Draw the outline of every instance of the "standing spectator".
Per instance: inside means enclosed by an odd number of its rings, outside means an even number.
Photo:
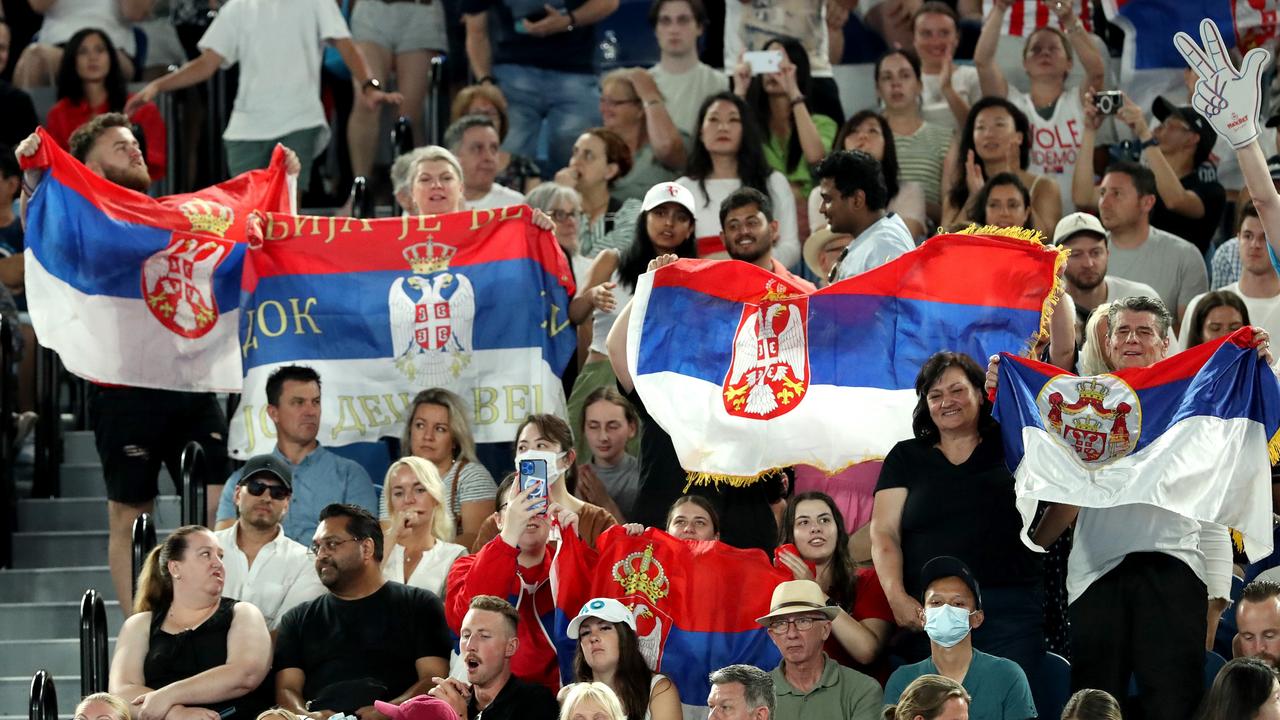
[[[709,712],[708,720],[770,720],[775,717],[775,685],[771,674],[752,665],[736,664],[713,671],[709,676],[711,687],[707,701]]]
[[[44,125],[59,147],[66,149],[72,133],[91,118],[109,112],[123,112],[128,98],[125,76],[110,38],[101,29],[87,28],[76,33],[66,44],[58,72],[56,85],[58,100],[50,109]],[[164,177],[167,169],[167,142],[165,125],[155,103],[145,103],[131,113],[129,119],[141,129],[147,167],[153,181]]]
[[[258,692],[271,667],[271,639],[261,612],[252,604],[222,596],[224,577],[221,549],[210,530],[195,525],[179,528],[149,553],[140,572],[134,612],[120,630],[110,668],[109,691],[129,703],[134,718],[167,717],[170,712],[206,708],[227,719],[247,720],[269,705],[270,692]]]
[[[979,226],[991,225],[1000,228],[1025,228],[1031,225],[1031,200],[1029,191],[1016,174],[1008,172],[1001,172],[988,179],[974,196],[972,220]]]
[[[233,174],[267,166],[276,143],[295,149],[303,166],[297,182],[300,193],[308,190],[313,159],[328,145],[329,131],[319,93],[322,49],[329,42],[339,51],[360,90],[359,101],[371,109],[383,103],[401,103],[403,99],[399,93],[384,93],[380,82],[370,71],[362,54],[354,42],[336,3],[329,0],[242,0],[224,5],[199,42],[201,54],[172,73],[151,82],[129,100],[125,111],[129,113],[162,93],[200,84],[220,69],[239,64],[241,72],[232,114],[223,133],[229,170]],[[281,33],[280,28],[293,28],[298,31]]]
[[[0,145],[14,147],[23,139],[34,132],[39,123],[31,97],[24,91],[15,87],[7,80],[0,78],[0,107],[5,108],[5,112],[0,114]],[[12,39],[12,33],[7,23],[0,16],[0,76],[7,69]]]
[[[1280,685],[1275,668],[1264,661],[1253,658],[1238,658],[1227,663],[1217,674],[1197,716],[1198,720],[1221,720],[1250,718],[1265,719],[1280,717]]]
[[[156,0],[29,0],[30,8],[43,17],[37,40],[27,45],[17,61],[13,74],[14,84],[21,88],[45,87],[54,85],[64,52],[63,47],[75,33],[86,28],[99,28],[111,39],[116,49],[122,74],[127,80],[135,77],[136,68],[133,58],[138,52],[131,24],[142,22],[150,17]]]
[[[953,134],[952,128],[927,122],[922,114],[923,92],[920,61],[912,54],[903,50],[889,50],[876,61],[874,72],[877,96],[882,105],[882,113],[891,127],[899,169],[899,180],[918,183],[924,190],[928,217],[936,221],[942,217],[942,182],[945,156]]]
[[[576,139],[572,146],[571,160],[555,176],[555,182],[577,189],[581,197],[582,217],[579,223],[579,253],[593,258],[605,248],[624,248],[631,240],[630,229],[615,222],[615,216],[623,205],[623,200],[612,193],[613,185],[631,170],[633,160],[629,146],[617,133],[602,127],[589,129]],[[614,233],[615,227],[621,227],[622,232]]]
[[[468,418],[468,411],[463,400],[451,391],[441,388],[433,388],[419,392],[410,405],[407,422],[401,438],[401,455],[420,458],[434,464],[441,479],[443,492],[441,504],[452,521],[455,535],[451,541],[466,548],[473,542],[482,523],[494,512],[496,488],[492,475],[476,458],[474,437]]]
[[[915,245],[909,229],[898,215],[886,211],[887,193],[884,177],[879,163],[867,153],[856,150],[834,152],[815,167],[815,175],[819,178],[822,197],[821,212],[827,217],[831,231],[855,236],[853,242],[845,248],[835,268],[835,280],[845,279],[882,265],[913,249]]]
[[[316,576],[306,548],[285,534],[280,520],[288,513],[292,491],[292,474],[287,464],[271,454],[251,457],[243,468],[233,496],[239,517],[235,525],[213,533],[222,550],[225,579],[222,595],[251,603],[261,611],[274,639],[283,615],[294,606],[321,596],[326,591]]]
[[[443,214],[465,210],[464,181],[461,166],[457,158],[447,149],[435,145],[417,149],[410,155],[413,159],[409,171],[409,191],[416,214]]]
[[[466,52],[472,71],[481,83],[489,82],[499,85],[508,100],[511,126],[504,144],[509,152],[534,157],[539,136],[545,126],[551,167],[565,167],[573,143],[586,129],[599,124],[598,93],[594,71],[596,36],[594,26],[616,10],[620,0],[569,0],[561,6],[488,0],[464,0],[461,7],[466,27]]]
[[[1091,101],[1085,95],[1091,88],[1102,89],[1105,85],[1105,67],[1092,37],[1075,14],[1075,4],[1068,0],[1053,0],[1051,6],[1065,32],[1050,26],[1038,28],[1027,37],[1023,54],[1023,66],[1030,80],[1030,91],[1025,93],[1009,85],[995,58],[996,50],[1005,16],[1016,0],[994,0],[982,26],[974,56],[983,95],[1009,99],[1032,124],[1030,134],[1034,141],[1028,168],[1033,174],[1047,176],[1057,183],[1064,212],[1073,211],[1071,190],[1074,167],[1078,161],[1088,158],[1088,152],[1080,146],[1086,111]],[[1066,83],[1073,64],[1073,53],[1078,56],[1085,72],[1085,79],[1079,87],[1067,88]],[[1057,218],[1048,221],[1046,229],[1051,228]]]
[[[604,127],[614,132],[625,141],[633,156],[631,169],[613,182],[610,195],[624,201],[630,199],[640,200],[651,187],[659,183],[673,180],[683,172],[686,159],[686,148],[691,142],[674,124],[654,77],[642,68],[613,70],[601,80],[600,109]]]
[[[775,216],[772,203],[768,196],[753,188],[743,187],[733,192],[721,203],[719,218],[721,229],[721,238],[730,258],[755,265],[782,278],[798,290],[808,293],[816,291],[816,287],[808,281],[793,274],[774,257],[773,250],[779,240],[779,224]]]
[[[729,90],[729,79],[724,73],[701,62],[698,56],[698,40],[707,28],[708,18],[704,3],[700,0],[654,0],[649,12],[649,23],[654,29],[660,52],[659,63],[649,70],[663,98],[671,118],[679,131],[692,138],[698,133],[699,108],[705,98]]]
[[[701,495],[684,495],[677,499],[669,509],[665,526],[667,532],[676,537],[687,540],[720,540],[719,517],[714,507]]]
[[[479,720],[482,714],[488,720],[556,720],[558,709],[555,697],[546,687],[519,678],[513,672],[513,659],[520,647],[520,616],[512,605],[502,598],[490,595],[480,595],[471,599],[461,624],[459,650],[465,662],[467,683],[451,678],[440,680],[430,694],[447,702],[459,719]]]
[[[302,717],[325,710],[363,716],[372,711],[375,699],[397,704],[427,691],[434,685],[433,678],[446,676],[451,643],[441,601],[429,591],[384,580],[379,566],[383,558],[383,532],[374,516],[360,507],[335,503],[322,510],[311,548],[318,577],[330,592],[285,614],[275,649],[276,701],[279,706]]]
[[[939,0],[928,0],[919,6],[912,20],[913,48],[920,60],[923,104],[921,114],[926,122],[953,130],[963,126],[971,105],[979,100],[983,95],[976,67],[972,65],[958,65],[953,61],[960,39],[957,13],[952,6]]]
[[[1241,221],[1238,233],[1239,246],[1242,262],[1242,274],[1238,281],[1225,286],[1219,292],[1232,293],[1240,298],[1247,310],[1239,322],[1263,327],[1270,333],[1280,333],[1280,279],[1268,256],[1267,239],[1256,209],[1251,200],[1245,200],[1240,213]],[[1179,349],[1191,348],[1188,337],[1197,334],[1206,341],[1212,338],[1204,334],[1204,327],[1194,322],[1200,304],[1204,302],[1205,294],[1192,298],[1187,307],[1186,316],[1193,319],[1179,336]],[[1203,324],[1213,315],[1211,310],[1199,315]]]
[[[508,105],[505,97],[497,85],[487,83],[467,86],[460,91],[453,101],[450,118],[451,124],[466,115],[486,115],[495,123],[500,141],[504,141],[509,131]],[[495,182],[520,193],[527,194],[542,181],[542,173],[538,165],[529,156],[513,154],[500,147],[498,155],[498,169]]]
[[[1066,291],[1071,296],[1078,314],[1083,318],[1088,318],[1095,308],[1104,306],[1111,301],[1129,297],[1142,296],[1155,297],[1157,292],[1147,284],[1126,279],[1107,272],[1110,253],[1110,243],[1107,232],[1100,221],[1092,215],[1078,211],[1068,215],[1058,222],[1053,235],[1053,244],[1069,249],[1064,277]]]
[[[726,92],[709,97],[703,103],[698,112],[698,132],[684,176],[675,181],[692,191],[695,205],[694,219],[698,234],[698,257],[720,256],[724,249],[718,215],[720,205],[729,194],[740,187],[751,187],[768,195],[776,210],[779,223],[779,241],[774,251],[777,259],[785,267],[792,267],[801,257],[794,197],[786,177],[770,167],[765,155],[761,131],[746,103],[736,95]]]
[[[332,503],[350,503],[371,511],[377,508],[376,492],[365,470],[355,462],[332,453],[318,443],[321,408],[321,383],[319,375],[309,367],[290,365],[274,370],[266,382],[267,412],[278,438],[271,454],[288,465],[292,475],[294,492],[291,502],[293,512],[286,516],[284,524],[285,535],[300,543],[309,544],[316,527],[321,509]],[[210,485],[210,497],[222,492],[218,505],[216,530],[226,529],[236,522],[234,496],[243,470],[231,474],[224,486]]]
[[[25,293],[25,269],[23,252],[25,245],[23,224],[14,210],[14,201],[19,195],[23,178],[17,157],[6,147],[0,144],[0,296],[7,292],[16,298],[16,310],[26,310]],[[19,407],[32,407],[20,400]]]
[[[457,158],[461,166],[466,207],[470,209],[495,209],[524,203],[524,197],[521,193],[498,184],[496,180],[500,147],[499,133],[492,119],[484,115],[467,115],[452,123],[445,131],[444,144]]]
[[[422,588],[430,591],[438,597],[443,597],[446,576],[454,561],[466,553],[466,548],[450,541],[455,537],[452,519],[446,508],[443,488],[437,468],[433,463],[417,457],[409,456],[396,461],[388,470],[384,484],[381,515],[385,518],[384,533],[385,558],[382,563],[382,573],[385,580]]]
[[[634,514],[634,506],[639,488],[639,463],[635,456],[628,452],[628,447],[639,433],[639,418],[634,408],[612,385],[597,388],[588,395],[583,404],[583,420],[578,436],[585,437],[590,453],[590,462],[579,466],[580,478],[591,474],[617,507],[615,517],[621,524]]]
[[[885,720],[967,720],[969,716],[968,710],[971,703],[969,694],[960,683],[942,675],[924,674],[909,683],[897,700],[886,695]]]
[[[678,720],[682,715],[680,695],[674,683],[667,677],[651,670],[641,652],[636,631],[636,620],[631,610],[614,598],[595,598],[588,601],[568,624],[567,637],[577,642],[573,665],[577,684],[600,682],[615,694],[624,711],[619,718],[649,718],[653,720]],[[565,709],[572,705],[566,701]]]
[[[839,125],[843,120],[845,115],[833,75],[827,19],[827,3],[810,0],[726,0],[724,22],[724,69],[734,68],[740,61],[742,52],[765,49],[768,41],[785,38],[799,39],[808,58],[814,81],[809,106],[814,113],[826,115]]]

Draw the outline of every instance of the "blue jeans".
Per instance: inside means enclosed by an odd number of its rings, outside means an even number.
[[[543,168],[543,179],[550,179],[555,172],[567,165],[575,141],[584,130],[600,125],[598,78],[594,75],[562,72],[509,64],[499,64],[492,69],[508,102],[509,131],[502,147],[509,152],[535,158],[538,138],[543,122],[548,126],[549,166]]]

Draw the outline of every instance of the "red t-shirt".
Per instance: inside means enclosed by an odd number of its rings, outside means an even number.
[[[167,141],[166,128],[157,106],[150,102],[142,105],[129,119],[140,126],[145,139],[145,161],[153,181],[164,177],[167,164]],[[61,148],[69,150],[69,139],[75,130],[92,118],[110,111],[106,104],[91,108],[86,99],[74,103],[69,99],[65,98],[56,102],[46,117],[45,128]]]
[[[857,569],[850,607],[846,601],[844,609],[856,620],[878,619],[888,622],[892,628],[895,624],[894,615],[873,567]],[[864,673],[875,679],[883,686],[890,675],[890,668],[885,653],[870,665],[863,665],[854,660],[833,635],[825,643],[824,650],[836,662]]]

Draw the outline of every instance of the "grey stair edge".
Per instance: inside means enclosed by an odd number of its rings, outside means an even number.
[[[101,571],[109,571],[109,566],[104,564],[98,565],[66,566],[31,568],[18,568],[14,569],[10,568],[0,570],[0,577],[4,577],[6,574],[15,573],[32,573],[55,572],[61,573],[70,572]]]
[[[95,530],[53,530],[31,531],[20,531],[12,533],[16,540],[20,538],[34,540],[45,538],[63,538],[93,536],[110,534],[108,529],[97,529]],[[176,530],[176,528],[158,528],[156,532],[158,537],[164,537]]]

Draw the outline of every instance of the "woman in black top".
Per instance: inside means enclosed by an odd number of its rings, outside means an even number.
[[[202,526],[188,526],[178,529],[149,555],[140,574],[134,612],[121,628],[110,670],[109,691],[129,703],[135,720],[227,720],[234,718],[253,718],[272,703],[270,689],[263,684],[271,665],[271,639],[262,613],[251,604],[221,597],[224,580],[223,553],[212,533]]]
[[[1041,559],[1021,541],[1021,518],[1015,506],[1014,480],[1006,466],[998,428],[991,415],[991,404],[983,390],[984,372],[970,356],[946,351],[934,354],[922,367],[915,384],[918,399],[913,418],[914,439],[899,442],[886,457],[877,486],[871,524],[873,561],[898,625],[911,629],[922,629],[920,576],[924,563],[936,556],[949,555],[961,558],[973,571],[980,585],[986,619],[973,638],[977,649],[1011,659],[1027,668],[1044,652]]]

